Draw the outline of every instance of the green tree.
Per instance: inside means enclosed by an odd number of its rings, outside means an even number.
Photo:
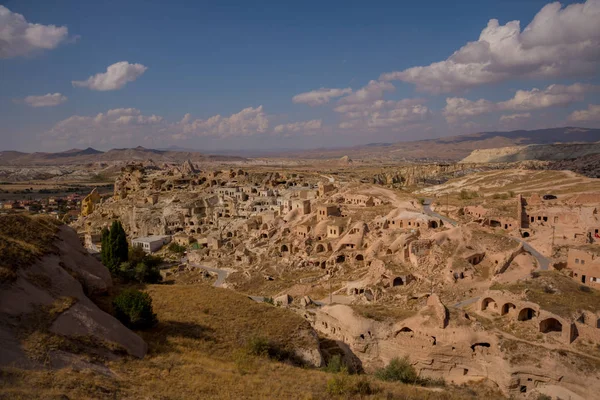
[[[126,234],[120,221],[113,221],[109,232],[105,266],[106,265],[113,273],[117,273],[122,263],[128,261],[128,252],[129,252]]]
[[[109,242],[109,237],[110,233],[108,228],[104,227],[102,230],[101,235],[101,257],[102,263],[106,266],[108,266],[110,261],[109,250],[110,247]]]
[[[134,289],[128,289],[120,293],[113,301],[113,307],[116,318],[129,328],[136,329],[145,329],[150,328],[158,322],[156,316],[153,312],[151,297],[147,293]]]

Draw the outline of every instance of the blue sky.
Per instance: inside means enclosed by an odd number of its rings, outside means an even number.
[[[543,1],[431,1],[426,3],[345,1],[333,2],[231,1],[207,2],[185,1],[61,1],[53,2],[17,0],[1,2],[0,28],[0,150],[53,151],[91,146],[101,149],[132,146],[159,147],[178,146],[205,150],[326,147],[438,137],[479,131],[525,129],[567,125],[600,127],[600,98],[597,86],[600,82],[600,0],[562,3],[562,7]],[[499,20],[483,40],[477,40],[490,19]],[[315,91],[324,88],[327,101],[315,99]],[[520,29],[504,25],[513,20],[520,20]],[[453,59],[447,60],[454,52],[475,41]],[[539,12],[541,17],[531,29],[525,29]],[[112,64],[117,64],[109,75],[103,75]]]

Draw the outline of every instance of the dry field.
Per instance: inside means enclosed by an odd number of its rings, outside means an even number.
[[[337,398],[410,399],[451,399],[502,398],[499,394],[482,384],[474,387],[449,387],[439,390],[376,381],[372,376],[350,376],[328,373],[321,370],[294,366],[287,363],[249,355],[243,350],[249,339],[260,336],[282,347],[299,345],[304,339],[297,336],[298,328],[308,323],[290,311],[265,304],[259,304],[232,291],[200,285],[151,285],[146,290],[151,294],[159,322],[158,326],[149,331],[140,333],[149,345],[148,355],[142,360],[129,359],[107,362],[108,369],[101,369],[102,373],[70,368],[57,370],[29,371],[5,369],[0,371],[0,399],[116,399],[323,399]],[[343,381],[346,387],[355,387],[357,382],[367,380],[374,392],[370,395],[361,396],[350,391],[338,396],[328,393],[328,383]]]

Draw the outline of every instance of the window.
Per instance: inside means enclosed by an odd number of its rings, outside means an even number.
[[[585,264],[585,260],[582,259],[581,262],[582,265]]]
[[[576,258],[575,261],[576,264],[579,264],[579,259]]]

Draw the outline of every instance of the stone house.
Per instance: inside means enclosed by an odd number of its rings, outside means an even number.
[[[320,182],[318,185],[317,193],[318,197],[321,197],[328,193],[332,192],[336,189],[335,188],[334,184],[330,183],[324,183]]]
[[[596,252],[583,250],[581,249],[569,248],[568,252],[567,267],[571,272],[571,277],[579,283],[598,288],[600,288],[600,256],[599,258],[600,249],[596,250]]]
[[[140,247],[147,253],[153,253],[161,249],[165,245],[171,242],[171,236],[165,236],[155,235],[153,236],[140,237],[132,240],[131,242],[133,247]]]
[[[340,212],[338,206],[334,205],[322,205],[317,207],[317,221],[321,221],[326,220],[331,216],[340,216]]]
[[[338,224],[331,224],[327,226],[327,237],[332,238],[336,238],[340,237],[343,232],[343,226]]]
[[[194,241],[192,237],[184,233],[178,233],[172,237],[172,240],[176,243],[181,246],[188,246]]]
[[[311,231],[311,227],[308,225],[300,225],[296,227],[296,232],[297,236],[304,238],[307,238],[309,235]]]
[[[303,200],[293,200],[292,203],[292,207],[294,210],[299,209],[302,215],[310,214],[309,213],[311,212],[310,201],[305,199]]]

